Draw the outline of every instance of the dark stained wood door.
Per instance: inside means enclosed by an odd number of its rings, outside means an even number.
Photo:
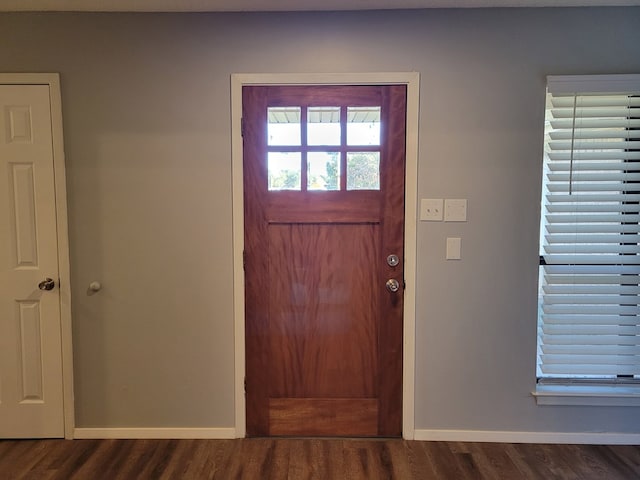
[[[364,436],[400,436],[402,420],[402,338],[406,87],[402,85],[384,86],[259,86],[243,88],[246,356],[247,435]],[[396,279],[400,287],[395,293],[385,287],[388,279]],[[391,255],[397,256],[397,264],[386,259]]]

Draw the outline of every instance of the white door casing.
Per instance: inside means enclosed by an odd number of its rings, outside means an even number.
[[[403,372],[403,403],[402,436],[408,440],[414,439],[415,431],[414,419],[415,411],[414,399],[415,381],[415,261],[416,257],[418,132],[420,75],[416,72],[383,72],[378,73],[268,74],[259,73],[235,74],[231,75],[233,216],[234,260],[234,314],[235,400],[235,433],[238,438],[246,437],[245,394],[244,390],[245,368],[245,302],[243,261],[244,241],[242,108],[242,87],[254,85],[366,85],[407,84],[406,157],[405,176],[405,241],[404,250],[405,266],[404,270],[406,285],[404,293]]]
[[[57,86],[57,75],[4,75],[0,75],[0,349],[0,438],[70,437],[73,423],[70,357],[70,326],[68,269],[68,246],[66,228],[66,205],[63,182],[57,181],[64,171],[59,118],[59,96],[51,95]],[[53,290],[41,290],[38,285],[47,278],[53,279]]]

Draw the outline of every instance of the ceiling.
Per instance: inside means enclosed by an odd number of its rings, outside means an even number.
[[[478,8],[501,7],[568,7],[591,6],[629,6],[640,5],[640,0],[0,0],[0,11],[99,11],[180,12],[251,11],[311,11],[344,10],[390,9],[435,8]]]

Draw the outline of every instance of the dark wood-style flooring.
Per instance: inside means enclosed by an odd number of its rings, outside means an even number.
[[[640,479],[640,446],[609,446],[428,442],[392,440],[308,439],[243,439],[231,440],[0,440],[0,479],[66,480],[73,479],[240,479],[244,480],[291,479],[336,479],[371,480],[380,479],[421,480],[436,479],[459,480],[470,479],[511,480],[526,479],[627,480]]]

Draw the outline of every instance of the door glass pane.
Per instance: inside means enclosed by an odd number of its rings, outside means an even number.
[[[380,145],[380,107],[348,107],[347,112],[347,145]]]
[[[340,145],[341,141],[340,112],[340,107],[309,107],[307,113],[307,141],[308,145]]]
[[[301,107],[268,107],[268,146],[297,146],[301,145]]]
[[[268,189],[272,191],[275,190],[301,190],[301,152],[268,152]]]
[[[380,152],[347,152],[347,190],[380,190]]]
[[[307,190],[339,190],[340,186],[340,152],[309,152],[307,156],[308,170],[307,172],[308,180]]]

